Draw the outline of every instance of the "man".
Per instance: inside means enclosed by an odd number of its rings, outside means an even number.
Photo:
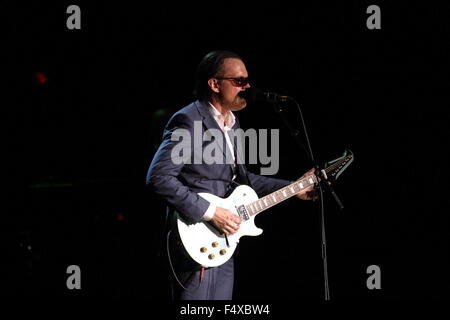
[[[246,107],[247,102],[241,94],[250,87],[247,70],[242,60],[237,54],[227,51],[212,51],[204,57],[197,68],[195,93],[197,100],[174,114],[166,126],[162,142],[151,163],[147,178],[147,182],[157,194],[165,200],[171,209],[169,213],[173,218],[173,209],[191,222],[210,221],[222,232],[228,235],[234,234],[239,228],[241,221],[240,217],[226,209],[217,207],[198,195],[199,192],[207,192],[223,198],[230,194],[236,185],[243,184],[250,185],[260,197],[277,190],[289,184],[289,181],[262,176],[247,172],[245,166],[236,160],[235,142],[229,137],[228,130],[240,128],[238,120],[233,113]],[[176,299],[208,300],[213,299],[228,300],[232,298],[234,275],[234,262],[232,257],[221,266],[205,269],[192,262],[184,252],[182,243],[172,233],[173,245],[168,246],[170,265],[179,284],[176,288]],[[175,146],[180,142],[171,136],[183,128],[193,136],[196,122],[201,124],[203,131],[214,129],[221,131],[222,141],[200,141],[202,149],[212,143],[219,143],[223,150],[223,160],[211,164],[192,160],[202,151],[195,149],[195,142],[189,153],[181,155],[187,160],[181,163],[173,159]],[[297,195],[300,199],[309,200],[314,196],[313,185]],[[225,161],[230,154],[234,161]],[[172,264],[172,260],[176,260],[175,268]],[[313,169],[306,174],[313,174]]]

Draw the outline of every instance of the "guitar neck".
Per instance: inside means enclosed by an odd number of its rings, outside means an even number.
[[[310,176],[300,179],[289,185],[276,191],[257,200],[245,206],[249,215],[253,216],[275,205],[280,203],[297,194],[303,190],[314,184],[318,181],[316,175],[310,175]]]

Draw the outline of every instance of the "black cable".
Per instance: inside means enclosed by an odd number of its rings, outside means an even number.
[[[183,285],[179,279],[178,278],[174,269],[170,255],[170,251],[169,249],[170,245],[169,242],[171,231],[170,229],[167,234],[167,240],[166,245],[168,258],[169,262],[173,275],[175,279],[182,288],[187,292],[192,292],[198,290],[202,282],[203,274],[202,272],[199,283],[197,287],[193,290],[192,291],[183,286]]]

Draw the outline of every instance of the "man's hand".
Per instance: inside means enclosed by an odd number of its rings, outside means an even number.
[[[301,192],[296,195],[299,199],[304,200],[317,200],[318,198],[318,196],[314,185],[311,186],[301,191]],[[311,175],[314,175],[315,170],[316,169],[312,168],[301,177],[301,179]]]
[[[239,228],[241,222],[241,218],[228,210],[223,208],[217,207],[214,215],[211,220],[218,229],[227,235],[231,235],[237,232]]]

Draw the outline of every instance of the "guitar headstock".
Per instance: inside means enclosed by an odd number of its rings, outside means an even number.
[[[352,152],[348,149],[346,149],[342,156],[338,158],[328,162],[324,165],[325,169],[324,170],[329,180],[333,181],[337,179],[348,166],[353,162],[354,158],[354,156]]]

